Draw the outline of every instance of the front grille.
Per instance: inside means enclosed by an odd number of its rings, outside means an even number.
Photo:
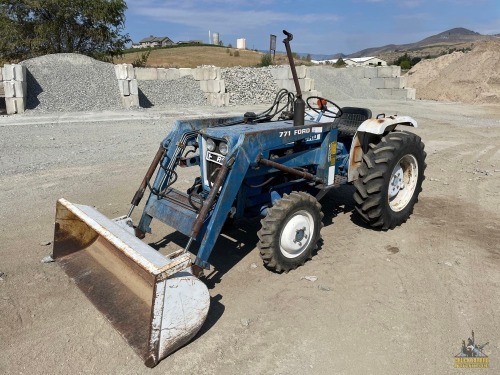
[[[218,174],[216,170],[221,167],[221,165],[211,161],[207,160],[206,155],[205,153],[205,155],[204,162],[206,166],[206,178],[208,182],[209,186],[214,182]],[[221,141],[213,139],[215,140],[216,146],[215,150],[213,152],[221,155],[220,151],[219,150],[219,142]]]
[[[205,160],[206,163],[207,179],[213,183],[213,180],[214,182],[216,178],[218,173],[214,173],[217,169],[221,167],[222,166],[218,164],[211,161],[209,161]],[[213,173],[213,177],[212,175]]]

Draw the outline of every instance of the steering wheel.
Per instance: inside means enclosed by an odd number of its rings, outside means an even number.
[[[308,107],[317,114],[321,114],[326,117],[331,118],[336,118],[341,117],[343,113],[341,109],[338,105],[331,101],[327,99],[321,97],[315,96],[310,96],[306,102]],[[338,110],[335,112],[329,109],[328,108],[327,104],[331,104],[331,105]],[[313,106],[313,100],[316,100],[316,106]]]

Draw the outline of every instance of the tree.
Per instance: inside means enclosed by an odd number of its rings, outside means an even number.
[[[125,46],[130,40],[128,34],[123,34],[124,29],[126,4],[124,0],[15,0],[0,0],[0,33],[2,37],[0,41],[0,53],[3,58],[10,60],[19,60],[54,53],[80,53],[104,60],[110,60],[113,56],[120,55]]]
[[[410,69],[412,66],[412,60],[410,56],[406,53],[404,55],[399,57],[392,65],[397,65],[401,67],[401,69],[406,70]]]
[[[271,54],[263,54],[261,57],[261,61],[259,65],[257,66],[264,67],[268,66],[273,65],[273,59]]]
[[[334,66],[338,68],[345,67],[343,66],[347,65],[343,59],[342,58],[338,58],[334,65]]]

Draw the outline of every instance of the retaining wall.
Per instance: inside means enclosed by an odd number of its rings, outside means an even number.
[[[416,96],[416,89],[407,87],[407,76],[401,76],[401,66],[378,66],[376,67],[351,67],[343,68],[346,74],[350,75],[354,78],[364,80],[372,87],[381,91],[387,97],[397,99],[415,100]]]
[[[216,67],[200,67],[198,68],[133,68],[135,72],[135,77],[138,81],[157,80],[176,80],[186,76],[191,76],[194,80],[199,81],[200,90],[203,92],[209,104],[215,106],[225,106],[229,105],[229,93],[227,93],[224,82],[221,78],[220,68]]]
[[[6,64],[1,70],[1,79],[3,82],[3,86],[5,95],[6,109],[7,114],[24,113],[26,106],[27,90],[26,71],[26,67],[19,64]]]

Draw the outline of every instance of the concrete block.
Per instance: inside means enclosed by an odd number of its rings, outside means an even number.
[[[26,98],[27,96],[27,81],[25,80],[23,81],[16,81],[16,97],[21,97]]]
[[[14,86],[15,81],[11,80],[12,81],[4,81],[4,85],[5,97],[8,98],[12,98],[16,96],[15,93],[15,84]]]
[[[200,81],[206,80],[205,77],[205,68],[195,68],[193,72],[193,76],[195,80]]]
[[[401,67],[399,66],[393,65],[391,66],[381,66],[377,67],[377,76],[381,78],[395,78],[401,76]]]
[[[127,68],[126,64],[118,64],[114,66],[116,78],[119,80],[123,80],[127,79]]]
[[[205,96],[207,100],[210,105],[219,107],[224,106],[228,106],[229,104],[229,94],[227,93],[206,93]]]
[[[287,80],[289,79],[288,74],[289,76],[289,68],[274,68],[276,69],[271,69],[270,71],[272,75],[275,80]]]
[[[217,67],[218,68],[214,68],[215,74],[215,78],[213,79],[220,80],[222,79],[221,73],[221,69]]]
[[[377,68],[375,67],[364,67],[364,75],[365,78],[377,78]]]
[[[155,68],[135,68],[135,75],[136,79],[140,81],[143,80],[157,80],[158,78],[158,70]]]
[[[135,72],[135,70],[132,64],[124,64],[126,65],[127,73],[127,79],[136,79]]]
[[[128,96],[123,96],[122,99],[122,103],[124,108],[127,109],[131,108],[135,108],[139,107],[139,97],[136,95],[130,95]]]
[[[406,88],[407,94],[407,100],[416,100],[416,88]]]
[[[397,89],[401,89],[405,88],[407,81],[407,77],[396,77],[394,78],[384,78],[385,82],[385,88]]]
[[[167,75],[168,69],[164,68],[158,68],[157,70],[158,80],[166,80],[168,79]]]
[[[194,69],[188,68],[180,68],[178,69],[179,73],[179,78],[186,76],[193,76],[194,73],[193,72]]]
[[[125,79],[120,79],[119,81],[118,79],[118,84],[121,96],[129,96],[130,94],[129,85],[129,81]]]
[[[217,93],[221,93],[220,80],[208,80],[207,83],[208,88],[209,92]]]
[[[6,105],[6,110],[7,114],[17,114],[24,113],[26,105],[25,98],[21,97],[22,98],[9,98],[5,97]]]
[[[136,79],[133,79],[129,80],[129,89],[130,95],[135,95],[135,96],[139,95],[138,86],[138,82]]]
[[[385,89],[386,87],[386,79],[384,78],[371,78],[370,81],[370,86],[377,89]]]
[[[297,75],[299,79],[301,79],[306,78],[307,68],[306,66],[302,65],[298,66],[296,66]],[[293,79],[293,77],[291,69],[289,67],[288,72],[288,77],[289,79]]]
[[[14,72],[15,80],[25,82],[26,80],[26,67],[20,64],[15,64],[14,67]]]
[[[4,84],[5,97],[9,97],[12,98],[17,97],[19,98],[26,97],[27,91],[27,82],[25,81],[5,81]]]
[[[208,81],[200,81],[200,88],[202,92],[207,93],[209,92],[208,85]]]
[[[3,68],[2,69],[2,73],[3,79],[4,81],[8,81],[15,80],[15,74],[14,65],[12,64],[5,64]]]
[[[203,92],[208,93],[224,93],[225,91],[225,84],[223,80],[203,80],[205,81],[200,81],[200,88]]]
[[[303,91],[311,91],[315,89],[315,83],[314,79],[309,78],[305,78],[303,79],[298,81]]]
[[[408,94],[406,89],[391,89],[391,98],[393,99],[397,99],[406,100]]]
[[[293,80],[285,79],[280,79],[275,81],[280,89],[283,88],[289,91],[293,92],[297,91],[295,89],[294,81]]]
[[[180,69],[170,68],[167,71],[167,79],[171,80],[175,80],[180,78],[181,77],[180,73]]]

